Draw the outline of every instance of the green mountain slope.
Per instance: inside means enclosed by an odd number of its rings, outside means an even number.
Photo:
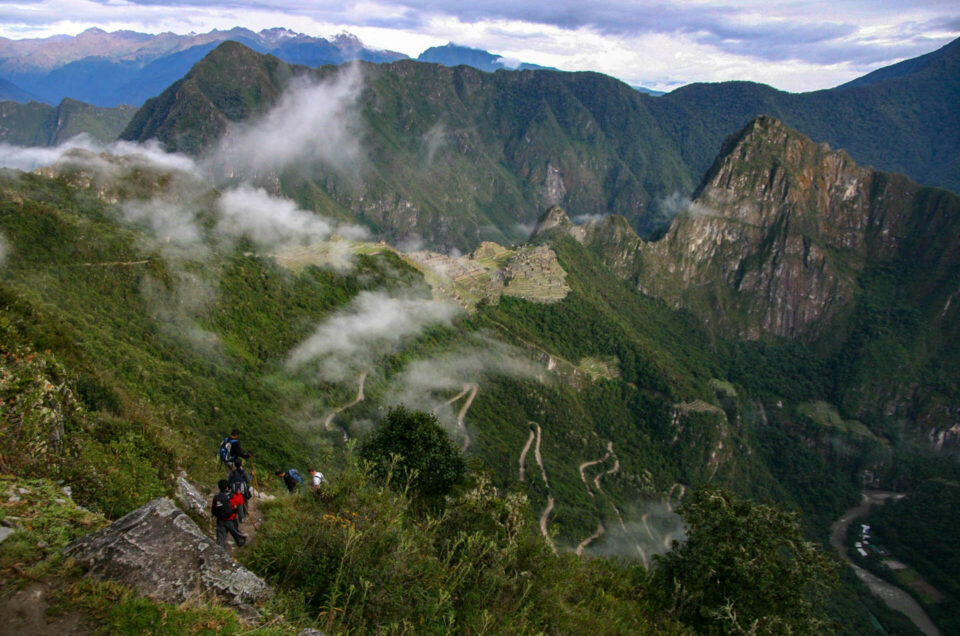
[[[129,123],[137,109],[131,107],[103,108],[93,106],[68,98],[55,107],[33,101],[24,104],[11,101],[0,102],[0,142],[22,146],[54,146],[84,132],[97,140],[105,143],[114,141]]]
[[[925,184],[959,189],[957,136],[943,133],[960,129],[954,104],[960,94],[955,47],[945,47],[929,62],[881,83],[803,94],[787,94],[762,85],[739,82],[687,86],[659,99],[641,95],[614,79],[592,73],[526,72],[483,73],[469,68],[446,68],[406,61],[377,66],[362,65],[363,87],[354,103],[359,116],[353,131],[359,140],[364,168],[351,179],[328,167],[300,163],[294,170],[260,172],[260,177],[297,199],[304,206],[358,219],[395,240],[424,239],[428,245],[472,249],[483,240],[514,242],[548,205],[561,204],[574,215],[621,214],[645,236],[671,217],[670,195],[688,194],[710,165],[723,140],[758,115],[773,115],[812,138],[847,150],[854,159],[888,171],[904,172]],[[183,80],[147,103],[122,136],[132,140],[160,139],[172,149],[200,155],[213,151],[228,122],[255,121],[274,105],[294,74],[319,80],[354,71],[328,68],[309,71],[256,54],[234,42],[218,47]]]
[[[34,401],[17,404],[7,422],[29,422],[29,434],[3,437],[4,470],[73,482],[82,502],[112,515],[172,486],[172,477],[183,466],[195,480],[210,484],[219,472],[212,457],[223,434],[238,426],[264,482],[275,468],[318,462],[349,475],[349,452],[342,435],[359,436],[383,417],[381,407],[401,401],[435,412],[470,459],[485,468],[493,485],[528,497],[529,554],[541,555],[544,543],[533,543],[542,525],[557,550],[648,560],[681,535],[673,511],[689,489],[711,483],[802,511],[812,536],[823,537],[829,521],[856,500],[862,476],[915,478],[891,457],[909,456],[921,465],[929,451],[834,414],[831,371],[823,359],[788,341],[764,344],[718,335],[694,315],[643,294],[604,264],[609,253],[589,249],[569,235],[574,226],[556,208],[541,222],[537,248],[550,249],[565,272],[565,296],[507,295],[478,304],[474,313],[448,313],[403,332],[443,284],[424,274],[422,263],[379,244],[347,243],[353,264],[341,269],[316,264],[346,242],[262,247],[262,230],[229,235],[223,207],[236,190],[215,191],[189,175],[152,168],[130,159],[96,159],[81,154],[37,174],[4,173],[0,217],[4,259],[0,273],[5,371],[28,387],[65,386],[50,403],[70,417],[47,418]],[[290,364],[316,334],[335,333],[334,345],[355,342],[353,334],[398,307],[406,307],[378,348],[358,348],[332,371],[323,357]],[[308,524],[287,525],[278,512],[276,541],[259,553],[276,568],[279,546]],[[508,287],[521,274],[494,269],[513,262],[491,247],[480,254]],[[58,421],[76,447],[62,463],[48,441]],[[359,481],[343,485],[344,511],[375,497]],[[640,572],[624,598],[647,598]],[[628,237],[626,224],[614,222],[605,239]],[[852,625],[870,622],[862,609],[846,608]],[[262,212],[277,223],[280,201],[270,199]],[[391,300],[364,314],[363,303],[382,296]],[[59,371],[33,370],[37,358]],[[96,488],[98,474],[117,488]],[[356,402],[357,382],[364,382],[364,400]],[[280,511],[300,520],[294,504]],[[616,261],[621,275],[629,261]]]

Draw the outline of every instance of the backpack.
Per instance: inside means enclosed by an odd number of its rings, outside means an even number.
[[[249,501],[251,497],[249,486],[247,482],[244,478],[246,476],[244,472],[235,470],[230,473],[228,478],[230,483],[231,491],[234,493],[240,492],[243,496],[245,501]]]
[[[302,484],[303,479],[299,473],[296,469],[291,468],[286,473],[295,480],[298,484]]]
[[[222,492],[215,495],[213,499],[213,513],[216,518],[223,521],[229,520],[234,514],[233,507],[230,502],[230,494]]]
[[[225,464],[230,464],[233,460],[232,452],[233,448],[233,441],[229,436],[224,439],[219,448],[219,457],[221,462]]]

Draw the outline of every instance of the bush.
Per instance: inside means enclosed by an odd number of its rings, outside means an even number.
[[[409,487],[414,494],[430,499],[437,499],[448,494],[464,480],[465,463],[461,453],[451,442],[446,432],[433,414],[417,411],[409,411],[401,405],[390,409],[385,419],[375,431],[362,442],[360,449],[360,457],[372,463],[374,473],[380,480],[387,481],[397,487]]]

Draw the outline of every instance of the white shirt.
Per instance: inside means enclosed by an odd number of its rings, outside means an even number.
[[[325,481],[324,477],[322,473],[318,471],[312,474],[312,487],[320,487],[323,482]]]

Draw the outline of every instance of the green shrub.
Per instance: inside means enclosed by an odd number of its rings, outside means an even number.
[[[374,472],[380,480],[389,480],[396,487],[410,487],[413,493],[429,499],[436,499],[449,493],[464,480],[465,463],[461,453],[451,442],[447,433],[440,425],[435,415],[426,412],[408,411],[403,405],[390,409],[383,421],[361,444],[360,457],[372,463]]]

